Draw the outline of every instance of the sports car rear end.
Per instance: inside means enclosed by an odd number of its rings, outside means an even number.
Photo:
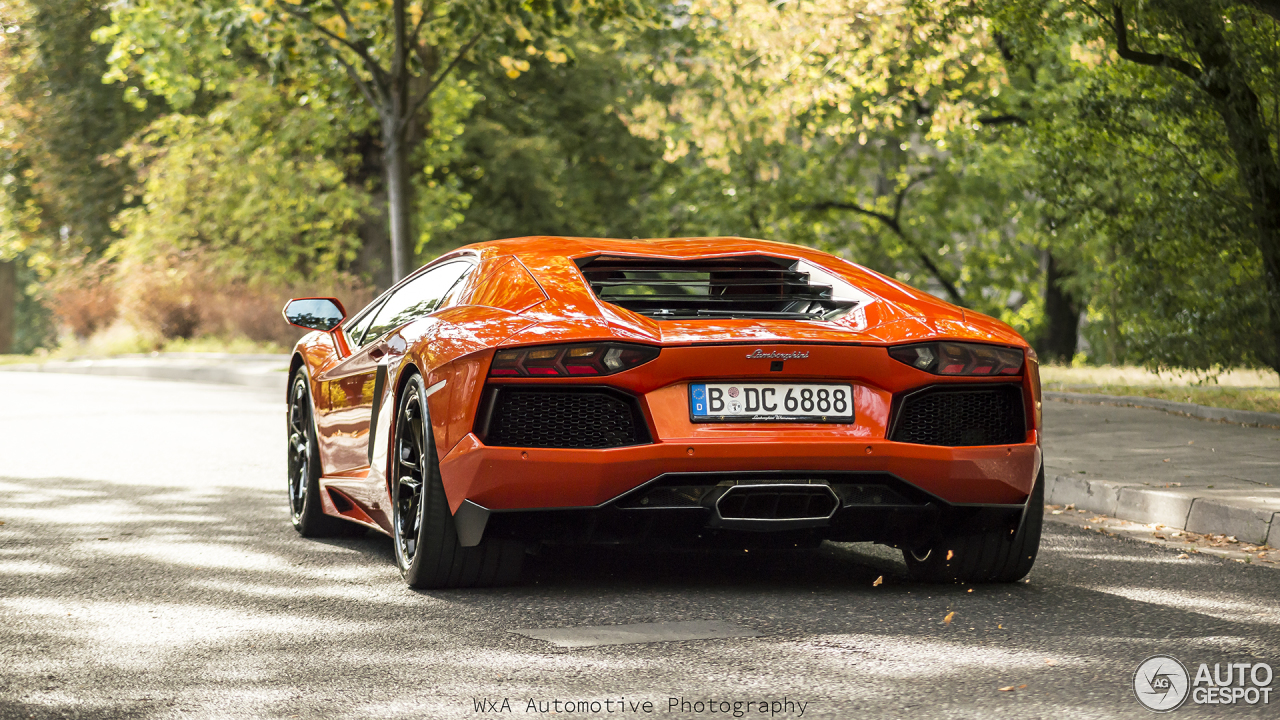
[[[920,563],[973,537],[1020,536],[1040,470],[1038,377],[1034,355],[1018,335],[999,322],[952,306],[828,255],[781,244],[727,238],[719,241],[561,241],[555,253],[532,247],[515,254],[546,294],[546,301],[523,313],[534,321],[490,351],[464,359],[451,376],[470,378],[475,400],[459,389],[450,408],[452,434],[440,462],[441,477],[462,536],[567,542],[640,542],[808,545],[824,539],[881,542],[905,548]]]

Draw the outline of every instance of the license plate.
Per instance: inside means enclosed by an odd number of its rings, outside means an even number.
[[[690,417],[696,422],[853,422],[854,416],[852,385],[843,384],[754,383],[692,383],[690,387]]]

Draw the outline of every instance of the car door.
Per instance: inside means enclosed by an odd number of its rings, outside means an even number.
[[[353,354],[324,374],[321,379],[326,409],[318,419],[322,449],[327,451],[325,474],[336,474],[369,465],[370,432],[374,421],[375,399],[381,395],[385,378],[385,359],[406,349],[404,343],[392,340],[393,331],[414,320],[436,311],[452,287],[475,266],[468,260],[451,260],[421,272],[395,290],[375,309],[354,323],[360,337],[347,336],[354,350]]]

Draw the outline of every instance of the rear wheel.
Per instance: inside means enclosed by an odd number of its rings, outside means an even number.
[[[416,375],[411,378],[402,394],[396,417],[392,464],[393,534],[396,562],[407,584],[414,588],[448,588],[505,585],[518,580],[524,552],[523,543],[489,537],[473,548],[460,545],[441,479],[437,454],[425,403],[425,389],[421,376]]]
[[[1016,530],[1000,529],[962,533],[942,539],[923,549],[904,549],[903,553],[910,575],[915,579],[927,582],[1005,583],[1018,581],[1026,576],[1034,564],[1039,548],[1043,519],[1044,472],[1042,468],[1030,495],[1021,521]]]
[[[308,379],[305,370],[299,369],[295,374],[290,386],[288,416],[288,490],[292,525],[303,537],[326,537],[362,533],[364,529],[352,523],[323,514],[321,505],[319,481],[320,465],[313,419],[313,407],[310,396]]]

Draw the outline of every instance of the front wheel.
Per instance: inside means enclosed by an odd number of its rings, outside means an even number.
[[[922,549],[904,549],[903,554],[909,573],[914,580],[937,583],[1006,583],[1015,582],[1025,577],[1034,565],[1040,543],[1044,509],[1044,472],[1042,468],[1030,495],[1021,521],[1016,530],[1000,529],[962,533],[943,538]]]
[[[295,529],[304,537],[329,537],[363,533],[364,529],[358,525],[326,515],[321,506],[319,481],[320,475],[320,464],[313,419],[313,410],[306,371],[300,368],[295,374],[291,383],[287,418],[288,446],[287,452],[288,486],[291,520]]]
[[[514,583],[519,577],[524,551],[523,545],[516,541],[488,538],[475,547],[464,547],[460,545],[441,479],[437,454],[425,403],[425,388],[420,375],[414,375],[407,384],[398,405],[390,474],[393,505],[393,538],[396,562],[406,583],[413,588],[449,588],[504,585]]]

